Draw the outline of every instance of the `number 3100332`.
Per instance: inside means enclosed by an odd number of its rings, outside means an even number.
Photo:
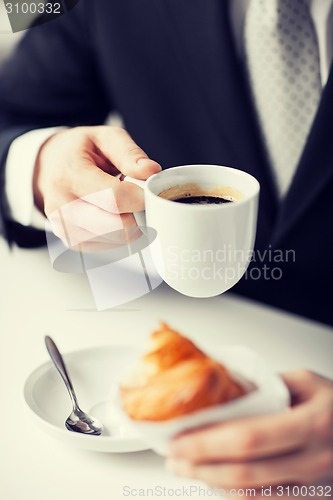
[[[300,486],[294,485],[296,486],[280,486],[276,487],[276,492],[277,496],[289,497],[332,497],[332,486]]]
[[[53,3],[49,2],[45,3],[41,2],[37,3],[31,2],[16,3],[10,2],[6,2],[5,7],[8,14],[62,14],[61,3]]]

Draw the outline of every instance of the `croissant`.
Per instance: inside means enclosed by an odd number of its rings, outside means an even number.
[[[159,329],[152,333],[150,340],[151,345],[149,350],[142,358],[129,377],[120,386],[121,401],[126,412],[133,420],[162,421],[182,416],[204,408],[230,401],[244,395],[245,391],[232,377],[225,367],[202,352],[194,343],[171,328],[163,322]]]

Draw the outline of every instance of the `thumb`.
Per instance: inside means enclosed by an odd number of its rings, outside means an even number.
[[[94,136],[93,138],[96,145],[111,162],[121,173],[135,178],[144,180],[161,170],[161,166],[156,162],[148,157],[146,153],[139,147],[124,129],[117,127],[96,127],[93,132]]]
[[[318,380],[321,377],[310,371],[306,370],[297,370],[295,371],[289,372],[282,374],[282,378],[289,390],[291,395],[293,405],[302,403],[308,400],[317,393],[318,389]]]

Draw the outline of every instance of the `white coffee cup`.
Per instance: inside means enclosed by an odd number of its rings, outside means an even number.
[[[260,189],[258,181],[248,173],[230,167],[200,164],[173,167],[152,175],[146,182],[127,177],[125,180],[143,187],[145,195],[146,226],[156,230],[157,235],[150,249],[156,269],[165,282],[180,293],[193,297],[209,297],[221,294],[236,284],[244,274],[252,256],[256,230],[259,191]],[[189,184],[200,192],[230,196],[235,200],[230,203],[200,205],[180,203],[161,197],[161,193],[171,188],[181,193],[185,186]]]

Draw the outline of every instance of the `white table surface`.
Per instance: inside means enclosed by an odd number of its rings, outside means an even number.
[[[96,311],[86,276],[58,273],[52,269],[46,250],[14,250],[9,252],[4,242],[0,239],[0,296],[1,300],[0,325],[0,382],[1,412],[0,435],[0,500],[114,500],[139,497],[140,491],[148,496],[147,488],[172,489],[171,493],[157,498],[169,498],[177,495],[176,488],[185,488],[192,498],[205,498],[204,490],[198,491],[199,483],[174,477],[164,470],[164,460],[150,451],[125,454],[94,453],[75,449],[43,433],[34,423],[23,399],[23,385],[30,372],[48,359],[44,344],[44,334],[51,334],[64,352],[103,345],[141,345],[160,320],[168,321],[173,327],[203,344],[212,345],[247,345],[267,359],[274,370],[281,371],[304,367],[333,378],[333,331],[328,327],[226,294],[212,299],[193,299],[179,295],[164,284],[148,295],[114,309],[101,312]],[[132,490],[132,496],[125,496],[125,486]]]

